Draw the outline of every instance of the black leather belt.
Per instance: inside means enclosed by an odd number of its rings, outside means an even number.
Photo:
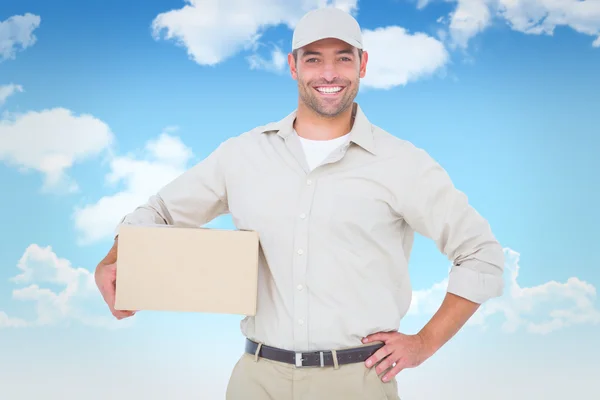
[[[268,346],[263,344],[260,349],[258,356],[271,360],[295,365],[297,367],[315,367],[334,366],[333,352],[331,350],[300,352],[296,352]],[[373,345],[361,346],[356,348],[337,350],[336,352],[338,365],[350,364],[352,363],[363,362],[385,344],[378,343]],[[245,351],[250,354],[255,355],[259,344],[249,339],[246,339]]]

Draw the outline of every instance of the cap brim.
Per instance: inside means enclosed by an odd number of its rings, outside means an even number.
[[[317,35],[307,39],[299,41],[293,44],[292,50],[296,50],[307,45],[323,39],[337,39],[345,42],[352,46],[353,46],[359,49],[363,48],[362,44],[358,40],[333,34],[328,35]]]

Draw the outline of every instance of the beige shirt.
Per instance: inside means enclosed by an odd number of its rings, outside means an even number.
[[[252,339],[273,346],[298,351],[336,348],[359,345],[362,337],[378,331],[398,330],[401,320],[409,308],[412,293],[408,264],[415,232],[432,239],[453,264],[449,277],[448,291],[478,303],[502,294],[504,257],[501,247],[493,235],[487,221],[470,206],[466,196],[455,188],[445,170],[424,151],[370,123],[357,104],[356,116],[347,144],[334,151],[320,166],[311,171],[307,165],[299,138],[292,133],[295,111],[280,121],[261,126],[226,140],[209,156],[167,185],[148,201],[123,219],[125,224],[156,223],[193,227],[200,226],[225,213],[230,213],[237,228],[258,231],[261,246],[259,271],[257,315],[241,320],[242,333]]]

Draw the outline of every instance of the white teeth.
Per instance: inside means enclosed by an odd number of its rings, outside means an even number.
[[[317,91],[324,93],[334,93],[338,92],[342,90],[342,87],[321,87],[316,89],[319,90]]]

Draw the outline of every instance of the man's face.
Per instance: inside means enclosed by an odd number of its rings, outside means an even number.
[[[364,51],[361,59],[356,48],[342,41],[335,39],[324,39],[299,49],[296,61],[291,53],[288,58],[293,78],[297,80],[300,99],[305,105],[320,115],[327,117],[335,117],[352,105],[359,88],[359,80],[365,76],[368,55]]]

